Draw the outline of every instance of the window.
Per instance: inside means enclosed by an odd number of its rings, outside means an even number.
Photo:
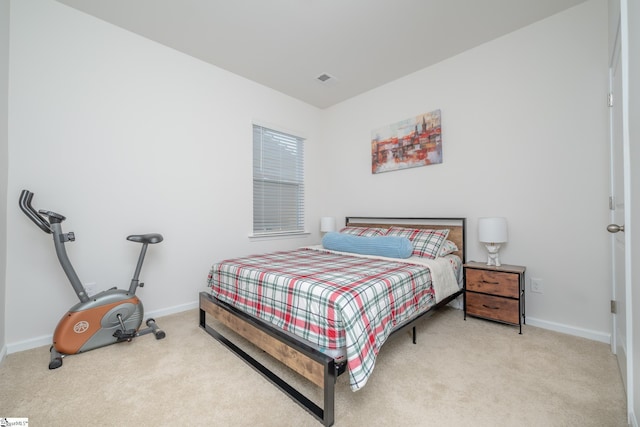
[[[303,139],[298,137],[256,125],[253,125],[253,235],[260,235],[295,233],[304,233],[304,202]]]

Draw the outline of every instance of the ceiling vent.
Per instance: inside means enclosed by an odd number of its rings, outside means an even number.
[[[332,76],[326,73],[324,73],[315,78],[320,82],[326,84],[327,84],[336,80],[335,77]]]

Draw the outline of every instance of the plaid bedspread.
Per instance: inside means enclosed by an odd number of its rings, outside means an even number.
[[[351,389],[355,391],[364,386],[373,369],[380,348],[394,328],[417,312],[435,304],[429,269],[423,266],[394,261],[348,256],[306,248],[227,260],[213,265],[207,281],[213,296],[238,308],[247,313],[264,320],[320,346],[331,349],[346,347]]]

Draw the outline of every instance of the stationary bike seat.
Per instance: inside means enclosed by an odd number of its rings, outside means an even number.
[[[127,237],[127,240],[140,243],[153,244],[158,243],[163,241],[163,235],[156,233],[149,233],[151,234],[135,235],[131,235]]]

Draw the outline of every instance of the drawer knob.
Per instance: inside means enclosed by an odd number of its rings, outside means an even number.
[[[483,307],[494,310],[499,310],[499,307],[495,307],[489,306],[485,304],[482,304]]]

